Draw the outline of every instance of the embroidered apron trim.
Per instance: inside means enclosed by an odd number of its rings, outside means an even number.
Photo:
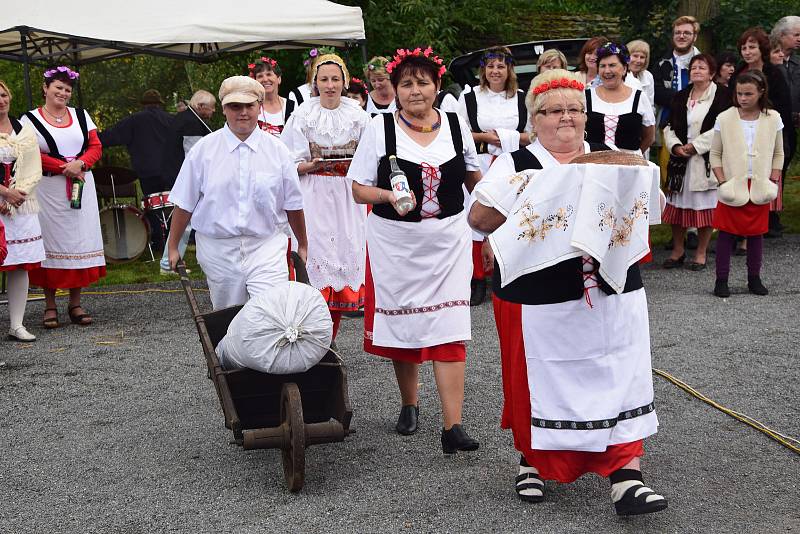
[[[387,315],[406,315],[431,312],[437,311],[448,307],[465,306],[469,306],[469,300],[454,300],[433,305],[414,308],[402,309],[393,309],[375,308],[375,313],[379,313]]]
[[[607,429],[616,426],[620,420],[629,420],[641,416],[649,414],[655,411],[654,401],[644,406],[622,412],[616,417],[608,419],[589,421],[550,420],[531,417],[531,423],[533,427],[541,428],[567,430],[590,430]]]
[[[24,244],[42,240],[42,236],[38,234],[38,236],[27,238],[7,241],[7,245],[13,245]]]

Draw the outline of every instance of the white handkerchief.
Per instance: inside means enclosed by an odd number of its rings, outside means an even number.
[[[519,149],[520,133],[514,130],[499,128],[495,130],[501,142],[500,146],[492,145],[488,145],[488,152],[493,155],[499,155],[503,153],[515,151]]]

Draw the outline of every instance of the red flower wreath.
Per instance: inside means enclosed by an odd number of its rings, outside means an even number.
[[[534,94],[539,95],[551,89],[569,88],[584,91],[584,84],[574,79],[571,80],[567,78],[561,78],[548,82],[544,82],[533,88]]]
[[[421,56],[426,58],[440,66],[438,71],[438,75],[440,78],[446,73],[446,68],[443,64],[443,60],[437,55],[433,55],[433,49],[429,46],[423,50],[419,46],[413,50],[403,49],[397,49],[392,61],[388,62],[385,66],[387,73],[391,74],[393,70],[403,62],[406,58],[414,56],[418,57]]]

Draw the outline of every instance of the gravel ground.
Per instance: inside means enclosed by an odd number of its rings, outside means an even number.
[[[0,532],[152,533],[157,532],[590,532],[800,532],[800,456],[685,393],[658,376],[654,378],[661,432],[646,442],[645,480],[671,500],[668,511],[627,520],[614,516],[606,481],[592,474],[568,485],[548,483],[546,502],[536,505],[521,503],[512,491],[517,459],[510,436],[498,427],[502,395],[497,341],[490,303],[473,309],[473,340],[469,346],[465,412],[466,427],[482,442],[479,452],[443,457],[439,444],[440,413],[430,365],[421,375],[421,432],[404,438],[392,432],[399,401],[390,364],[361,352],[361,320],[345,320],[338,341],[348,367],[355,433],[343,443],[314,446],[306,451],[306,488],[295,496],[285,490],[278,450],[244,451],[231,443],[214,390],[208,379],[198,338],[182,292],[87,295],[84,302],[98,321],[90,329],[69,325],[53,331],[31,328],[40,338],[35,344],[0,343],[0,407]],[[722,404],[749,415],[789,436],[800,437],[797,330],[800,284],[795,274],[800,235],[766,243],[764,280],[772,293],[766,298],[747,294],[744,258],[734,258],[730,300],[712,296],[713,272],[665,271],[657,267],[667,254],[658,250],[656,260],[644,273],[649,300],[654,367],[670,372]],[[28,306],[28,323],[34,325],[41,318],[43,302]],[[178,289],[176,281],[152,287]],[[0,307],[0,324],[7,324],[6,310]]]

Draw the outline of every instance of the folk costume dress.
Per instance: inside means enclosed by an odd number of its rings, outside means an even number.
[[[655,117],[652,105],[640,89],[633,89],[630,96],[624,102],[610,103],[602,100],[597,93],[596,88],[586,89],[587,119],[586,126],[587,140],[592,143],[602,143],[613,145],[618,149],[640,153],[642,134],[642,128],[655,125]]]
[[[500,154],[517,150],[519,146],[520,133],[530,130],[524,92],[519,90],[514,97],[508,98],[505,91],[497,92],[476,86],[469,92],[462,93],[458,100],[458,112],[461,118],[468,123],[473,134],[495,130],[501,141],[500,147],[483,143],[476,143],[481,172],[484,176],[492,163]],[[472,242],[473,279],[484,279],[492,272],[484,269],[481,252],[484,236],[473,231]]]
[[[709,159],[709,153],[714,135],[713,127],[719,113],[730,107],[730,95],[726,89],[712,82],[698,100],[691,100],[692,85],[680,91],[674,97],[668,125],[664,130],[664,142],[673,161],[684,162],[684,171],[681,190],[667,194],[667,205],[662,219],[664,223],[680,225],[685,228],[694,227],[711,227],[714,210],[717,205],[717,181],[711,170]],[[673,147],[691,143],[698,152],[687,160],[671,154]],[[671,164],[667,176],[672,174],[674,168]]]
[[[393,113],[397,110],[395,98],[389,104],[383,105],[379,104],[375,102],[369,93],[367,97],[367,102],[365,110],[370,116],[374,116],[381,113]]]
[[[282,104],[282,108],[280,112],[274,113],[269,113],[262,107],[259,114],[258,121],[258,126],[264,131],[277,137],[280,137],[286,123],[296,107],[296,103],[292,100],[279,97]]]
[[[40,267],[30,272],[30,283],[47,289],[86,287],[106,275],[105,260],[94,179],[90,169],[101,157],[102,151],[95,124],[83,109],[68,107],[63,126],[54,126],[48,123],[41,108],[27,112],[20,122],[31,124],[35,128],[40,149],[44,176],[37,189],[37,195],[40,208],[39,217],[45,249],[45,258]],[[80,158],[86,165],[85,180],[82,196],[81,209],[71,209],[69,200],[70,182],[61,172],[61,167],[65,162]]]
[[[366,245],[365,234],[366,206],[355,203],[352,193],[352,180],[348,176],[349,161],[341,161],[341,158],[352,158],[369,118],[356,101],[348,98],[341,98],[339,106],[335,109],[323,108],[318,97],[313,97],[295,111],[285,126],[281,139],[291,151],[297,164],[317,158],[340,160],[325,165],[322,169],[300,176],[300,185],[304,201],[304,210],[308,239],[307,269],[311,285],[322,292],[332,312],[356,311],[363,305]]]
[[[35,132],[30,125],[24,125],[12,118],[12,131],[10,135],[0,133],[0,178],[6,187],[19,189],[28,193],[26,200],[18,209],[8,205],[10,212],[6,214],[0,212],[0,222],[4,226],[8,254],[0,266],[0,271],[24,270],[30,271],[39,267],[45,256],[42,234],[38,217],[39,205],[36,198],[35,189],[41,179],[41,160],[38,143]]]
[[[501,427],[512,429],[515,447],[532,467],[537,468],[542,479],[570,482],[591,471],[606,477],[643,453],[642,439],[656,432],[658,423],[654,407],[647,303],[637,263],[628,268],[624,285],[618,294],[599,274],[600,264],[585,255],[555,262],[549,267],[519,277],[503,287],[499,275],[494,276],[494,311],[500,342],[504,399]],[[560,164],[537,140],[527,147],[499,157],[475,188],[474,196],[477,202],[496,209],[508,218],[525,185],[518,173],[530,169],[552,169]],[[585,151],[604,150],[608,146],[585,143]],[[647,248],[646,231],[638,239]],[[652,186],[657,195],[657,181],[654,174]],[[501,268],[496,261],[494,270],[500,274]]]
[[[305,102],[311,99],[312,95],[312,87],[310,83],[306,83],[290,91],[288,99],[294,102],[297,105],[294,107],[298,107]]]
[[[360,184],[379,187],[391,192],[389,155],[395,155],[399,166],[405,173],[417,200],[416,209],[401,217],[389,203],[376,204],[367,219],[368,271],[364,323],[364,350],[369,353],[397,360],[416,363],[430,360],[443,361],[465,361],[466,352],[465,341],[470,339],[470,232],[463,207],[463,183],[467,172],[480,169],[470,131],[455,113],[441,113],[441,126],[435,139],[427,146],[420,146],[398,126],[393,114],[383,114],[373,118],[363,135],[348,175]]]
[[[769,180],[770,171],[783,167],[783,122],[780,115],[774,109],[760,114],[757,120],[744,120],[739,117],[738,108],[733,107],[720,114],[714,127],[715,135],[711,150],[711,167],[723,167],[726,181],[718,189],[719,202],[714,212],[713,223],[714,228],[738,236],[760,236],[769,230],[769,204],[778,196],[778,185]]]

